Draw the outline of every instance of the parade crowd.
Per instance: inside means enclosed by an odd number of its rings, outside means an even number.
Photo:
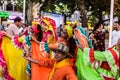
[[[32,21],[31,26],[22,23],[22,19],[19,17],[14,18],[14,23],[8,24],[8,28],[2,28],[4,27],[0,26],[0,80],[120,80],[120,22],[114,22],[113,26],[112,37],[112,47],[106,48],[105,45],[105,40],[108,39],[109,34],[109,30],[105,30],[102,22],[98,22],[90,33],[89,29],[87,32],[81,25],[81,21],[79,19],[76,23],[60,25],[61,26],[57,28],[55,20],[52,19],[47,17],[42,16],[40,20],[38,21]]]

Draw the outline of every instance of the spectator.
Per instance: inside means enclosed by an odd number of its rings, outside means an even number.
[[[7,30],[5,31],[12,36],[17,35],[19,35],[19,27],[20,27],[22,23],[22,19],[20,17],[16,17],[14,20],[14,23],[9,25]]]
[[[93,44],[94,50],[104,51],[105,49],[105,31],[103,31],[103,25],[100,21],[99,23],[97,23],[93,30],[93,31],[90,35],[89,37],[93,40]]]
[[[62,26],[61,24],[60,27],[57,28],[57,36],[59,36],[60,38],[61,34]]]
[[[115,45],[120,37],[120,22],[114,22],[113,26],[112,37],[112,46]]]

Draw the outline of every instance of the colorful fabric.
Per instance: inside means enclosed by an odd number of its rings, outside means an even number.
[[[85,63],[83,55],[84,55],[84,54],[81,49],[78,49],[76,61],[77,73],[78,80],[103,80],[103,79],[95,70],[91,65],[87,65],[86,67]]]
[[[70,62],[68,58],[67,59],[60,61],[62,62],[56,63],[55,62],[53,69],[51,71],[49,76],[49,80],[51,80],[54,74],[55,74],[55,70],[56,68],[60,68],[64,66],[70,65]]]
[[[22,48],[23,48],[23,41],[25,37],[25,36],[20,37],[17,35],[12,37],[12,41],[15,47],[19,49]]]
[[[86,66],[84,62],[84,58],[83,55],[84,53],[80,50],[82,49],[78,49],[76,60],[77,74],[78,79],[81,80],[103,80],[103,78],[95,71],[91,65]],[[82,27],[77,27],[74,31],[75,36],[76,40],[76,44],[79,45],[81,44],[82,46],[87,47],[92,47],[92,42],[88,37],[87,33],[85,31]],[[90,56],[92,56],[91,54]]]
[[[39,64],[32,63],[31,66],[31,80],[48,80],[49,74],[51,69],[49,68],[44,67],[37,65]],[[32,53],[32,58],[39,61],[42,59],[45,60],[50,58],[47,57],[43,57],[42,52],[40,52],[40,46],[39,48],[40,45],[34,42],[31,43]],[[47,55],[48,55],[48,54],[47,53]]]
[[[77,27],[74,31],[75,36],[76,40],[76,44],[79,45],[81,44],[82,45],[85,47],[91,47],[92,49],[92,43],[91,38],[90,40],[87,34],[83,28],[81,27]]]
[[[56,28],[56,24],[55,20],[52,19],[47,17],[42,16],[42,24],[46,24],[48,26],[45,26],[45,27],[48,32],[51,31],[52,31],[52,34],[54,38],[53,41],[56,42],[57,41]],[[45,39],[49,38],[47,37],[49,36],[44,36]],[[45,33],[47,34],[46,31]]]
[[[55,20],[52,19],[47,17],[42,16],[42,22],[41,22],[43,25],[46,24],[46,26],[44,26],[45,30],[44,32],[43,30],[43,36],[42,41],[45,42],[52,44],[56,43],[58,39],[56,32],[56,24]],[[50,52],[49,57],[50,59],[53,58],[54,53],[51,51]]]
[[[0,69],[1,67],[0,74],[0,79],[2,77],[6,80],[13,80],[12,76],[11,78],[7,70],[7,66],[5,60],[2,49],[1,50],[2,38],[5,34],[3,33],[5,32],[0,32]],[[2,71],[3,71],[3,72],[2,73]]]
[[[77,78],[70,64],[70,60],[68,58],[58,63],[56,63],[56,60],[54,58],[50,60],[49,59],[45,60],[42,60],[42,58],[39,62],[39,65],[42,66],[50,68],[52,68],[51,73],[50,71],[49,79],[46,80],[65,80],[63,79],[68,80],[77,80]]]
[[[26,68],[26,72],[29,76],[31,79],[31,62],[28,62],[28,64]]]
[[[107,61],[109,65],[110,69],[111,70],[108,70],[103,67],[102,68],[98,67],[96,70],[98,73],[104,77],[107,77],[104,79],[107,80],[109,79],[105,79],[107,78],[111,78],[111,80],[115,79],[117,75],[117,71],[119,70],[119,60],[118,55],[119,53],[114,49],[116,48],[111,48],[104,52],[96,51],[92,51],[92,53],[90,53],[90,50],[92,49],[86,48],[85,47],[84,51],[83,55],[84,54],[85,63],[86,65],[90,65],[96,60],[105,61]],[[92,56],[93,58],[91,59],[94,59],[91,64],[91,61],[90,63],[91,56],[88,55],[92,55],[90,54],[94,55]]]
[[[23,50],[17,48],[12,44],[11,40],[6,37],[3,37],[2,45],[1,45],[5,59],[7,67],[7,69],[11,77],[16,80],[28,80],[28,77],[25,71],[26,69],[27,61],[23,58],[22,53],[23,55]]]
[[[23,45],[24,49],[23,56],[26,57],[30,57],[31,55],[31,50],[32,52],[31,47],[31,41],[30,43],[31,39],[31,35],[30,37],[29,35],[25,37],[24,40],[24,44]],[[31,76],[31,62],[28,61],[26,69],[26,71],[30,78]]]
[[[48,44],[44,42],[41,42],[39,46],[40,46],[39,49],[41,53],[42,56],[44,57],[48,57],[49,49],[48,48]]]

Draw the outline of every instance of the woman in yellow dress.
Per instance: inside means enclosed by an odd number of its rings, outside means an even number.
[[[26,68],[27,62],[24,58],[23,55],[23,51],[22,47],[17,48],[13,43],[11,40],[12,38],[9,34],[9,38],[7,34],[6,33],[7,37],[5,35],[2,39],[2,43],[1,47],[3,52],[3,56],[4,55],[7,67],[7,69],[11,77],[15,80],[28,80],[28,75],[26,73]]]

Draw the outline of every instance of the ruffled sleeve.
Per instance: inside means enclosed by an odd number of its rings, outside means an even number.
[[[83,52],[85,65],[87,65],[92,64],[95,60],[106,61],[106,57],[104,56],[105,52],[95,51],[93,49],[89,48],[84,48],[84,54]]]
[[[44,57],[48,57],[48,55],[50,51],[48,47],[48,43],[42,42],[41,41],[39,45],[39,49],[40,51],[42,56]]]
[[[19,48],[23,48],[23,41],[25,37],[25,36],[20,37],[17,35],[12,37],[12,41],[15,46],[15,47]]]

